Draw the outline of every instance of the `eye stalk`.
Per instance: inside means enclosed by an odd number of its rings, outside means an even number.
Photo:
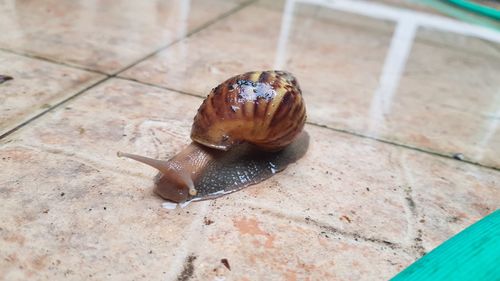
[[[197,191],[195,187],[192,179],[187,170],[182,168],[178,165],[174,165],[174,162],[170,161],[164,161],[133,154],[125,153],[119,151],[117,154],[118,157],[126,157],[150,166],[156,168],[161,174],[156,182],[155,192],[165,199],[171,200],[175,202],[185,201],[187,199],[188,195],[193,196],[197,195]]]
[[[155,168],[161,172],[165,174],[169,172],[170,168],[168,164],[168,162],[154,159],[138,155],[133,154],[125,153],[118,151],[117,154],[118,157],[125,157],[145,164]]]

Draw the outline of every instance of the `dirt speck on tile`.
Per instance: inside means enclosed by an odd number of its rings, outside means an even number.
[[[12,80],[13,80],[13,77],[5,75],[0,75],[0,84],[1,84],[7,81]]]
[[[231,269],[228,259],[224,258],[222,260],[221,258],[221,262],[228,270],[232,270]]]
[[[193,276],[194,272],[194,266],[193,264],[197,257],[193,255],[191,255],[187,257],[185,263],[184,261],[184,266],[182,271],[177,278],[177,281],[186,281],[190,279]]]
[[[344,215],[342,215],[339,219],[347,222],[350,223],[352,222],[350,218],[348,216]]]
[[[204,217],[204,224],[206,225],[210,225],[214,223],[215,222],[207,217]]]

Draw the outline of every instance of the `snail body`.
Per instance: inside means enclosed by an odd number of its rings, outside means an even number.
[[[155,179],[155,192],[163,198],[176,202],[184,202],[190,200],[201,200],[213,198],[238,190],[249,185],[257,183],[284,169],[289,163],[293,163],[304,154],[308,144],[308,135],[302,132],[306,118],[306,111],[300,88],[296,80],[290,73],[281,71],[256,71],[234,76],[214,88],[203,102],[194,118],[191,133],[192,143],[168,161],[162,161],[125,153],[118,153],[118,155],[133,159],[157,168],[160,172]]]

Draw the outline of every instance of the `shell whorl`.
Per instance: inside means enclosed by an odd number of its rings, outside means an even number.
[[[252,143],[263,150],[276,151],[282,149],[292,142],[297,135],[302,131],[306,118],[306,109],[302,97],[300,88],[294,76],[288,72],[278,71],[258,71],[241,74],[230,78],[212,90],[200,107],[194,119],[191,134],[192,140],[209,147],[227,151],[234,145],[244,142]]]

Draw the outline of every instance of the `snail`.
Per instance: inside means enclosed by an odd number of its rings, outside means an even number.
[[[177,203],[209,199],[233,192],[267,179],[304,155],[308,147],[309,137],[303,130],[306,118],[306,110],[300,87],[292,74],[282,71],[255,71],[234,76],[212,89],[201,105],[194,119],[191,132],[192,143],[168,161],[162,161],[132,154],[118,152],[118,156],[130,158],[156,168],[159,172],[155,179],[155,191],[160,197]]]

